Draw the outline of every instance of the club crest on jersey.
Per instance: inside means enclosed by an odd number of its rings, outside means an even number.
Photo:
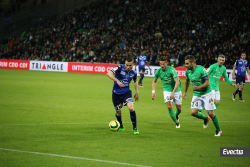
[[[196,77],[197,76],[200,74],[196,73]]]

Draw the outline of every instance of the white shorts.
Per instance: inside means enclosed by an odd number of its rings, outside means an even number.
[[[217,90],[212,90],[213,98],[213,99],[220,100],[220,92]]]
[[[170,100],[170,96],[172,92],[164,91],[163,93],[164,97],[164,101],[165,103],[169,101],[173,102],[177,105],[181,105],[182,103],[182,92],[181,91],[175,92],[174,97],[174,99]]]
[[[214,100],[212,92],[209,93],[205,95],[199,96],[193,96],[191,104],[191,108],[203,109],[201,110],[203,110],[205,106],[206,111],[207,110],[212,110],[216,109],[215,105],[214,104]]]

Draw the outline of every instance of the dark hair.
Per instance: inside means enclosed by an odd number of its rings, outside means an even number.
[[[243,54],[246,54],[246,52],[241,52],[241,56]]]
[[[161,56],[159,61],[166,61],[166,58],[163,56]]]
[[[196,62],[196,61],[195,57],[191,55],[187,55],[185,58],[185,60],[189,60],[190,63],[194,62],[195,64]]]
[[[128,56],[126,59],[127,62],[133,62],[133,61],[132,57]]]

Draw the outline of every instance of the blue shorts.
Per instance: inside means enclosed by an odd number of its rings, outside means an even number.
[[[127,92],[123,94],[119,95],[114,93],[113,91],[112,95],[112,99],[114,107],[116,111],[120,111],[123,106],[123,102],[125,107],[127,105],[125,104],[132,102],[133,104],[132,92],[130,91],[128,92]]]
[[[140,74],[144,74],[145,72],[145,67],[139,67],[139,72]]]
[[[236,85],[245,86],[245,76],[243,76],[236,74]]]

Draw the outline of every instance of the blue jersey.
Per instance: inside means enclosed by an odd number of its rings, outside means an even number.
[[[140,55],[137,60],[139,67],[144,68],[145,68],[145,64],[147,61],[147,57],[145,56]]]
[[[246,73],[246,69],[248,68],[248,61],[246,60],[243,61],[242,59],[237,59],[234,65],[236,68],[237,66],[237,75],[240,75],[245,77]]]
[[[132,70],[129,72],[126,71],[125,66],[126,65],[119,65],[118,67],[114,68],[111,70],[115,75],[115,76],[120,82],[124,84],[124,87],[120,88],[120,86],[116,83],[118,82],[114,82],[113,91],[114,93],[119,95],[122,94],[123,94],[130,91],[129,85],[132,79],[133,79],[135,83],[137,80],[137,72],[133,70]]]

